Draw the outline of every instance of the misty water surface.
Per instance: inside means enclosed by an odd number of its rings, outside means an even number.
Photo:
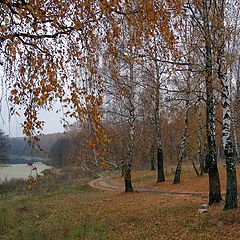
[[[2,164],[0,168],[0,180],[5,180],[5,179],[9,180],[12,178],[20,178],[27,179],[31,172],[31,168],[25,164],[13,164],[9,165],[5,164]],[[33,164],[37,167],[37,171],[40,175],[42,171],[46,169],[50,169],[51,167],[46,165],[41,162],[37,162]],[[33,176],[35,173],[35,171],[33,171]]]

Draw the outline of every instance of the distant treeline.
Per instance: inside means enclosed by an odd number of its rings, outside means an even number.
[[[12,163],[11,161],[15,161],[14,159],[17,157],[17,161],[26,161],[26,158],[23,157],[47,157],[48,153],[52,147],[54,143],[64,135],[63,133],[53,133],[55,134],[50,134],[39,136],[40,140],[39,144],[41,148],[44,151],[38,151],[32,150],[32,149],[28,144],[23,137],[14,138],[10,138],[9,140],[9,144],[8,153],[10,155],[15,156],[15,158],[10,157],[10,162]]]
[[[13,156],[13,157],[8,159],[6,163],[9,164],[25,164],[29,163],[30,159],[31,160],[35,163],[37,162],[41,162],[42,160],[43,159],[39,158],[34,157],[32,160],[29,156],[29,158],[25,156],[23,157]]]

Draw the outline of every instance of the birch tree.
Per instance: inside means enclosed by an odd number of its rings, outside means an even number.
[[[216,66],[215,58],[214,45],[214,37],[216,24],[214,20],[214,14],[216,10],[215,1],[202,0],[187,4],[187,9],[189,9],[191,18],[193,19],[193,21],[198,28],[201,35],[201,40],[199,48],[202,48],[201,52],[203,57],[203,61],[204,67],[201,69],[204,73],[203,77],[205,81],[206,101],[206,124],[207,146],[206,162],[208,170],[209,180],[209,204],[217,203],[222,200],[221,196],[221,192],[219,174],[217,164],[216,140],[215,137],[215,107],[214,84],[216,80],[214,78],[216,75],[214,71],[214,66]]]
[[[157,151],[157,169],[158,173],[157,178],[157,182],[164,182],[165,180],[163,162],[163,151],[161,138],[161,132],[160,113],[161,115],[160,106],[160,94],[161,74],[158,63],[155,59],[156,78],[155,82],[154,95],[154,120],[155,128]]]
[[[122,163],[123,174],[125,185],[125,192],[132,192],[133,190],[131,179],[131,175],[133,163],[134,155],[134,150],[136,138],[135,127],[136,129],[137,109],[139,106],[138,95],[140,90],[138,80],[137,73],[139,72],[137,68],[137,62],[136,60],[137,56],[133,46],[135,40],[135,32],[131,28],[129,29],[127,25],[124,25],[125,31],[119,40],[120,44],[116,50],[115,56],[111,60],[116,61],[114,65],[108,63],[106,66],[106,74],[110,76],[106,76],[106,89],[107,99],[109,99],[107,108],[110,110],[108,115],[117,115],[120,117],[121,121],[127,123],[126,127],[127,127],[128,136],[127,143],[126,156]],[[111,110],[111,102],[114,103],[117,108],[115,111]]]
[[[150,170],[152,171],[156,170],[155,165],[155,153],[154,144],[151,144],[150,149],[149,156],[150,154]]]
[[[184,128],[182,136],[182,140],[180,145],[179,148],[178,160],[176,169],[175,173],[174,182],[172,183],[176,184],[179,184],[180,182],[181,172],[183,160],[186,154],[186,146],[188,138],[188,116],[189,104],[189,100],[187,100],[185,106],[186,108],[184,112]]]
[[[225,19],[225,4],[226,4],[225,0],[216,0],[216,6],[218,11],[217,14],[217,24],[218,22],[217,36],[218,64],[218,76],[221,82],[222,86],[222,99],[223,113],[222,134],[224,153],[225,158],[226,162],[227,178],[227,184],[225,204],[224,209],[226,210],[233,209],[238,207],[237,181],[235,162],[233,144],[231,134],[231,102],[230,83],[231,79],[228,78],[227,72],[228,68],[226,60],[226,34],[227,34],[224,23]]]
[[[201,106],[199,98],[198,101],[196,105],[197,115],[197,158],[200,165],[200,176],[202,176],[205,171],[205,163],[203,157],[203,150],[202,133],[202,127],[203,129],[202,122],[202,115],[201,110],[202,112]]]

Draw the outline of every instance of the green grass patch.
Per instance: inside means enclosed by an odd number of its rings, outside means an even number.
[[[52,196],[68,194],[75,193],[73,194],[80,193],[86,193],[98,191],[98,190],[91,187],[85,183],[84,184],[80,184],[72,185],[68,184],[59,186],[57,186],[54,188],[48,191],[46,192],[48,193],[41,194],[43,198],[44,197],[52,197]]]
[[[102,224],[91,224],[85,223],[87,224],[82,224],[75,230],[71,233],[71,238],[74,239],[80,239],[84,240],[85,239],[100,240],[104,240],[108,239],[105,232],[106,232],[106,226]]]
[[[5,235],[3,239],[8,240],[12,239],[25,240],[45,240],[50,239],[47,232],[43,229],[40,227],[31,226],[30,223],[28,227],[19,227],[15,230],[10,232],[10,234]]]
[[[0,210],[0,231],[2,232],[5,226],[6,227],[7,225],[8,211],[8,209],[4,207],[1,207]]]

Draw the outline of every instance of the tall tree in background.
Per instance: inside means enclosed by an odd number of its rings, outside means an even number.
[[[131,37],[126,36],[123,40],[125,48],[135,53],[136,57],[145,49],[145,43],[152,42],[152,39],[157,39],[156,34],[160,34],[166,48],[173,48],[174,42],[174,36],[172,32],[170,21],[170,15],[166,10],[165,1],[161,2],[157,1],[130,1],[129,4],[123,5],[120,11],[116,11],[115,14],[117,16],[118,22],[114,25],[113,32],[114,34],[109,33],[112,37],[111,42],[108,42],[106,48],[110,50],[114,55],[117,55],[116,46],[118,45],[119,41],[124,34],[125,28],[125,24],[129,29],[128,35]],[[154,57],[155,63],[153,78],[154,80],[154,106],[155,136],[157,149],[158,169],[158,182],[161,182],[165,180],[163,168],[163,154],[161,140],[160,117],[160,99],[159,95],[160,87],[160,71],[156,57]],[[129,134],[130,142],[133,142],[134,131],[133,120],[136,118],[132,102],[131,100],[125,106],[132,106],[131,108],[128,107],[129,116],[133,116],[129,120],[130,127]],[[169,3],[176,13],[179,11],[180,6],[179,3]],[[126,62],[132,65],[133,58],[126,54]],[[129,89],[130,84],[122,90],[130,93]],[[129,150],[133,148],[133,144],[129,144]],[[165,27],[160,23],[165,22]],[[129,153],[129,156],[131,156],[132,149]],[[155,45],[153,50],[155,52]],[[129,99],[133,99],[132,97],[128,98]],[[132,74],[130,74],[130,80]],[[132,163],[132,160],[128,162]],[[114,52],[111,50],[114,49]],[[108,19],[109,21],[109,14]]]
[[[118,52],[119,58],[118,69],[121,73],[116,76],[111,75],[106,81],[107,81],[106,85],[107,89],[106,93],[106,97],[109,98],[107,107],[106,114],[111,116],[115,116],[115,121],[120,120],[127,123],[126,127],[128,131],[128,139],[126,139],[128,144],[126,152],[127,152],[126,157],[122,163],[123,174],[125,185],[125,192],[132,192],[133,190],[131,179],[131,174],[133,162],[133,156],[135,141],[135,137],[136,117],[137,119],[136,110],[136,86],[137,84],[134,60],[134,56],[132,54],[128,55],[128,61],[125,57],[121,57],[121,52]],[[113,66],[116,70],[117,65]]]
[[[203,155],[203,150],[204,152],[203,146],[204,144],[202,140],[202,115],[201,102],[198,96],[198,101],[196,105],[197,117],[197,158],[200,165],[200,176],[202,176],[205,171],[206,173],[205,165],[205,161]]]
[[[111,116],[115,116],[114,119],[117,125],[118,121],[127,123],[125,126],[128,132],[128,136],[126,140],[127,144],[127,149],[124,151],[127,153],[122,163],[122,171],[124,179],[125,185],[125,192],[132,192],[133,190],[131,179],[131,173],[133,164],[134,154],[134,149],[136,138],[135,127],[136,129],[137,110],[139,103],[137,95],[140,90],[138,87],[139,84],[137,74],[138,73],[136,59],[136,55],[131,45],[128,45],[130,38],[133,42],[134,37],[132,35],[135,31],[128,31],[127,26],[125,34],[118,40],[121,42],[120,46],[116,50],[115,55],[112,60],[117,62],[114,65],[110,64],[106,65],[106,68],[104,73],[106,77],[105,84],[106,82],[106,90],[107,106],[106,115]]]
[[[188,139],[189,118],[188,120],[189,116],[188,117],[189,112],[189,100],[187,99],[186,101],[184,113],[184,128],[182,136],[182,140],[180,145],[179,148],[178,161],[175,173],[174,182],[172,183],[177,184],[181,183],[180,182],[181,172],[183,160],[186,154],[186,146]],[[187,81],[189,81],[188,79]]]
[[[7,152],[9,145],[7,137],[5,136],[3,131],[0,128],[0,163],[5,163],[7,160],[8,159]]]
[[[146,38],[142,41],[146,40],[146,44],[144,47],[144,56],[142,60],[144,84],[146,98],[145,98],[148,103],[145,111],[149,117],[152,129],[152,143],[156,146],[157,170],[157,182],[159,183],[165,181],[164,166],[164,158],[162,142],[162,134],[161,113],[163,110],[163,103],[162,105],[163,97],[161,91],[164,87],[169,76],[169,74],[166,63],[162,63],[160,59],[166,58],[168,51],[163,36],[153,37],[147,41]],[[160,30],[156,28],[156,32]]]
[[[164,170],[163,161],[164,161],[163,157],[163,153],[162,142],[160,117],[161,112],[160,107],[160,96],[161,76],[161,71],[156,58],[154,62],[155,64],[155,70],[156,74],[154,84],[155,82],[154,93],[154,120],[155,130],[157,150],[157,171],[158,173],[157,178],[157,182],[164,182],[165,180]]]

